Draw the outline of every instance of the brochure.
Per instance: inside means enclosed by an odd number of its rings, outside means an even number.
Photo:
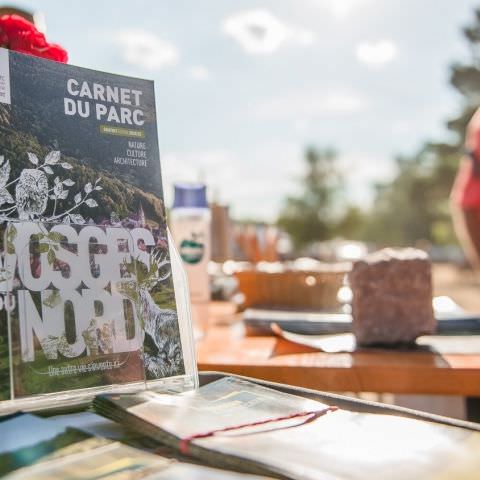
[[[182,328],[181,323],[190,320],[178,316],[178,300],[175,295],[170,248],[166,225],[158,144],[154,87],[153,82],[76,67],[0,49],[0,244],[2,264],[0,288],[0,401],[117,385],[140,384],[174,378],[183,380],[185,388],[193,388],[196,376],[188,325]]]

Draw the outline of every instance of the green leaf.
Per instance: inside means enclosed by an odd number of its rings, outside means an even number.
[[[48,250],[47,259],[50,265],[51,265],[55,262],[56,258],[56,257],[55,253],[53,249]]]
[[[12,241],[15,239],[17,232],[16,227],[12,225],[11,225],[9,229],[8,228],[7,239],[11,241]]]
[[[42,240],[45,236],[46,235],[42,233],[39,233],[31,235],[31,239],[34,241],[38,241]]]
[[[38,246],[38,252],[41,253],[47,253],[49,251],[50,247],[48,243],[40,243]]]
[[[49,232],[47,236],[49,237],[47,238],[55,242],[60,242],[64,240],[64,235],[58,232]]]
[[[61,296],[59,290],[53,290],[49,296],[43,301],[43,304],[48,307],[53,308],[61,303]]]
[[[15,247],[13,243],[7,240],[7,253],[10,254],[15,254]]]

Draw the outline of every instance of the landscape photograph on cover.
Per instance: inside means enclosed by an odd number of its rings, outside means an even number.
[[[0,399],[10,399],[8,323],[10,322],[15,397],[119,383],[156,379],[184,374],[184,367],[169,255],[160,167],[153,82],[94,71],[0,50],[4,80],[7,67],[8,94],[3,96],[0,105],[0,209],[2,254],[4,277],[0,315]]]

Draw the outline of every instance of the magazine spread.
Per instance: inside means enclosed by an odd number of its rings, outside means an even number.
[[[420,420],[389,415],[353,412],[339,409],[324,414],[326,405],[309,399],[280,392],[245,381],[227,377],[203,386],[197,391],[179,395],[157,394],[149,391],[131,395],[98,396],[93,404],[98,413],[136,429],[168,445],[209,462],[254,473],[272,474],[294,479],[384,479],[401,480],[407,478],[444,479],[454,478],[471,479],[477,478],[479,465],[480,432]],[[306,416],[294,415],[307,412],[321,414],[305,420]]]
[[[180,376],[186,374],[170,261],[161,178],[153,82],[80,68],[0,49],[0,211],[3,272],[0,297],[0,400],[71,390]]]

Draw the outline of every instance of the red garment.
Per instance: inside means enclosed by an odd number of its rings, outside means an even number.
[[[12,14],[10,15],[4,15],[0,16],[0,46],[12,50],[64,63],[68,62],[68,54],[61,46],[47,42],[44,34],[38,31],[35,25],[19,15]]]
[[[462,159],[454,184],[451,196],[453,201],[464,210],[480,208],[480,109],[478,109],[473,116],[468,125],[465,144],[468,156]]]
[[[473,173],[473,161],[469,158],[462,159],[462,161],[454,183],[451,196],[454,203],[460,206],[463,210],[480,208],[480,177],[475,177]]]

